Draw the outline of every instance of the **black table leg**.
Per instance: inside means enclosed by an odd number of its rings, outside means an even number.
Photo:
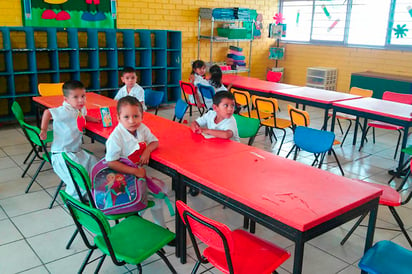
[[[367,130],[366,131],[367,127],[367,122],[368,120],[365,116],[364,121],[364,125],[361,137],[361,142],[359,150],[360,152],[363,147],[366,136]]]
[[[365,246],[364,253],[372,246],[373,242],[374,235],[376,222],[377,217],[378,205],[378,201],[379,200],[375,199],[375,206],[372,210],[371,208],[369,219],[367,233],[365,242]],[[367,274],[367,272],[365,271],[360,272],[363,274]]]
[[[354,128],[354,132],[353,143],[351,144],[356,145],[357,137],[357,132],[358,130],[359,118],[360,120],[359,116],[356,116],[355,126]]]
[[[298,235],[295,242],[294,261],[293,268],[293,272],[294,274],[298,274],[302,273],[303,264],[304,246],[304,242],[302,238],[302,234]]]

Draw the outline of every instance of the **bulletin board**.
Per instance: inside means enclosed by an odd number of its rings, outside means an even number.
[[[25,26],[48,27],[64,27],[87,28],[116,28],[116,0],[22,0],[23,16],[23,23]]]

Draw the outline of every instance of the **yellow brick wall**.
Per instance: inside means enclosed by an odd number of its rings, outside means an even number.
[[[328,67],[333,67],[338,69],[338,75],[337,90],[347,92],[349,89],[351,73],[353,72],[372,71],[395,74],[412,76],[412,51],[404,51],[382,50],[362,48],[354,48],[331,46],[299,45],[295,44],[286,44],[285,59],[279,62],[279,66],[285,67],[285,82],[297,85],[305,85],[306,81],[306,71],[307,67],[319,66]]]
[[[118,28],[140,28],[182,30],[182,38],[183,50],[182,57],[183,79],[187,79],[191,69],[189,63],[197,57],[198,7],[229,7],[238,6],[256,9],[264,15],[264,28],[262,39],[253,41],[252,64],[252,71],[251,76],[264,78],[266,67],[274,66],[274,61],[268,59],[268,48],[275,42],[267,38],[267,26],[272,20],[272,16],[277,10],[277,1],[261,0],[250,1],[242,0],[211,0],[207,1],[191,0],[117,0],[118,6],[118,19],[117,24]],[[326,46],[286,44],[285,60],[279,62],[279,66],[285,66],[285,82],[303,86],[306,81],[306,67],[325,66],[338,68],[338,80],[337,91],[348,91],[351,73],[368,70],[406,75],[412,75],[412,52]],[[7,26],[22,26],[21,0],[0,0],[0,25]],[[213,60],[223,60],[226,52],[227,43],[215,44]],[[201,42],[201,59],[209,61],[209,44],[206,40]],[[248,47],[246,42],[239,45],[247,51]]]

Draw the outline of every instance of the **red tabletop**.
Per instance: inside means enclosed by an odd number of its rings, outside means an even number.
[[[224,74],[222,80],[223,84],[227,86],[231,84],[234,87],[264,92],[272,93],[273,91],[292,88],[296,88],[297,86],[287,84],[271,82],[250,77],[234,75],[230,74]]]
[[[334,106],[341,107],[345,108],[378,115],[388,117],[405,121],[412,121],[412,105],[404,104],[385,100],[373,98],[360,98],[360,99],[338,102],[333,103]]]
[[[277,156],[265,151],[251,147],[251,149],[228,154],[227,157],[215,159],[206,165],[202,162],[195,161],[185,164],[178,172],[237,201],[300,231],[306,231],[341,214],[357,207],[381,195],[381,191],[368,185],[319,169]]]
[[[368,185],[290,160],[282,158],[257,148],[228,140],[214,138],[206,139],[200,135],[192,133],[189,127],[149,113],[145,113],[143,121],[159,139],[159,147],[151,155],[152,159],[174,169],[181,174],[243,204],[298,230],[305,231],[380,196],[381,190]],[[114,129],[117,123],[115,107],[111,106],[111,111],[113,126],[105,129],[101,123],[87,123],[85,128],[102,137],[107,138]],[[92,117],[100,115],[98,107],[92,104],[88,112]],[[88,93],[89,103],[94,103],[91,98],[100,98]],[[49,105],[53,107],[58,105]]]
[[[114,107],[118,104],[117,103],[116,101],[108,97],[94,93],[90,92],[86,93],[86,107],[89,111],[89,109],[104,107]],[[57,107],[62,105],[64,99],[62,95],[59,95],[55,96],[45,96],[33,97],[32,100],[48,108],[52,108]]]

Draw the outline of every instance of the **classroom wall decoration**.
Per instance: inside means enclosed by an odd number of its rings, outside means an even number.
[[[89,28],[116,28],[116,0],[22,0],[23,14],[23,21],[25,26],[50,27],[66,27]]]

